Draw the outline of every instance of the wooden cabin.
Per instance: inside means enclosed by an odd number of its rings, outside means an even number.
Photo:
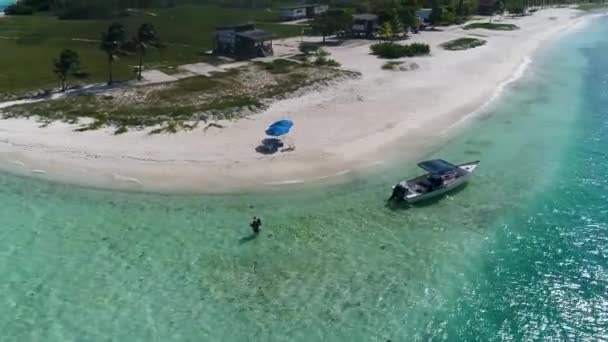
[[[238,59],[250,59],[260,57],[273,56],[272,39],[276,36],[269,32],[255,28],[255,24],[247,24],[217,27],[214,42],[214,53],[234,57]]]
[[[356,37],[363,37],[372,38],[375,36],[378,29],[378,16],[373,14],[359,14],[353,16],[352,34]]]

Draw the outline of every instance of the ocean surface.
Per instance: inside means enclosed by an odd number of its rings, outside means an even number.
[[[409,341],[448,340],[453,341],[608,340],[608,68],[608,18],[604,17],[545,46],[535,57],[524,77],[508,87],[502,97],[460,133],[424,157],[442,157],[458,162],[482,160],[478,173],[464,190],[433,203],[409,209],[392,209],[384,206],[391,184],[417,171],[411,162],[391,165],[371,174],[355,176],[348,184],[325,186],[311,184],[286,191],[207,196],[174,196],[109,192],[50,183],[0,174],[0,341]],[[255,214],[263,217],[262,235],[251,240],[248,224]]]
[[[3,9],[14,3],[14,0],[0,0],[0,11],[1,11],[5,10]]]

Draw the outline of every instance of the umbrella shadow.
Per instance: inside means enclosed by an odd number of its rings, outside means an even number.
[[[261,144],[255,148],[256,152],[267,155],[269,155],[277,153],[285,144],[280,139],[276,138],[267,138],[263,140],[262,140]]]

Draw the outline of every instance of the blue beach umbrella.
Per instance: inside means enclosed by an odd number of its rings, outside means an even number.
[[[293,126],[293,122],[290,120],[281,120],[276,122],[269,126],[265,133],[270,136],[282,136],[288,133]]]

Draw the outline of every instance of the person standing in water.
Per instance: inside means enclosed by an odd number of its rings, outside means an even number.
[[[254,234],[257,235],[259,234],[261,230],[262,222],[260,218],[254,216],[253,220],[250,225]]]

